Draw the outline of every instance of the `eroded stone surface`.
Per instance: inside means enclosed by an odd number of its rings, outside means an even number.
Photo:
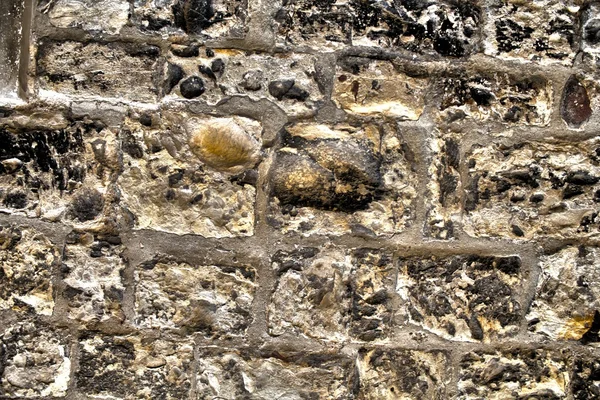
[[[192,374],[193,347],[191,343],[179,340],[175,342],[164,338],[156,337],[141,338],[136,336],[127,337],[98,335],[91,334],[80,339],[80,365],[75,377],[78,389],[87,395],[97,398],[106,398],[127,400],[154,399],[176,400],[188,398],[191,386]]]
[[[155,86],[155,75],[158,74],[156,61],[160,53],[160,49],[156,46],[132,43],[112,43],[104,44],[92,42],[88,43],[82,43],[69,41],[63,42],[48,41],[41,44],[38,51],[37,70],[37,77],[40,88],[45,90],[67,95],[98,96],[110,98],[119,98],[136,101],[147,102],[155,101],[157,97],[157,90]]]
[[[487,399],[494,400],[518,398],[525,398],[562,399],[566,398],[570,380],[566,356],[558,352],[554,353],[546,350],[515,350],[507,353],[470,353],[463,357],[461,364],[461,370],[458,383],[459,389],[459,399]]]
[[[596,314],[600,307],[600,285],[597,262],[600,252],[599,248],[591,247],[574,247],[568,247],[553,254],[543,257],[540,264],[541,269],[536,296],[531,306],[527,317],[531,331],[544,334],[555,340],[581,340],[586,341],[593,326]]]
[[[411,400],[425,399],[440,400],[448,398],[445,391],[449,378],[446,371],[448,359],[446,354],[440,351],[423,352],[425,351],[390,350],[378,349],[360,349],[357,364],[360,381],[360,387],[357,399],[362,400],[404,399]]]
[[[38,321],[29,321],[15,324],[9,327],[3,326],[0,336],[0,397],[8,399],[51,397],[64,397],[70,380],[71,362],[69,356],[69,351],[66,341],[59,335]]]
[[[75,122],[65,128],[53,130],[28,130],[12,132],[7,129],[0,128],[0,140],[3,144],[0,150],[0,211],[40,218],[52,221],[63,221],[69,224],[88,229],[100,229],[109,222],[108,215],[115,199],[113,184],[120,167],[116,147],[116,138],[113,132],[100,126],[84,122]]]
[[[246,32],[245,26],[248,10],[247,0],[133,0],[133,22],[144,34],[151,34],[155,33],[171,35],[176,38],[183,33],[204,39],[219,38],[243,38]]]
[[[34,229],[4,224],[0,224],[0,310],[17,309],[24,306],[27,310],[31,310],[42,315],[51,315],[54,309],[52,273],[60,257],[60,250],[42,234]]]
[[[181,122],[187,129],[181,129],[174,123],[164,120],[149,127],[138,121],[128,120],[122,130],[120,139],[123,152],[124,170],[117,181],[122,194],[120,203],[125,213],[132,216],[134,227],[138,229],[147,228],[180,234],[193,233],[208,237],[251,236],[254,231],[254,213],[256,174],[255,165],[261,158],[260,123],[244,118],[200,118],[185,116]]]
[[[256,289],[256,271],[250,266],[240,267],[201,265],[192,265],[169,258],[159,256],[139,265],[135,273],[135,323],[141,328],[177,328],[193,332],[197,331],[209,337],[234,337],[243,335],[252,321],[251,308]]]
[[[383,47],[393,49],[403,49],[420,53],[436,53],[445,56],[462,56],[471,52],[476,41],[480,20],[480,10],[475,1],[454,2],[446,1],[403,1],[405,2],[355,0],[340,2],[329,0],[310,1],[306,0],[283,1],[283,7],[279,9],[275,16],[278,26],[278,44],[285,46],[308,46],[330,50],[346,45]]]
[[[411,77],[395,69],[391,62],[370,62],[366,59],[348,57],[341,62],[341,67],[337,70],[332,97],[335,103],[341,108],[349,113],[367,116],[384,116],[407,120],[418,120],[422,113],[425,99],[424,94],[428,81],[424,78],[417,78]]]
[[[543,126],[549,123],[553,108],[553,94],[551,83],[545,78],[541,76],[510,76],[506,74],[487,75],[483,72],[477,75],[461,76],[447,78],[442,81],[443,90],[440,107],[442,120],[454,121],[466,118],[481,121],[498,121],[509,124]]]
[[[283,399],[339,399],[350,398],[352,382],[351,378],[352,370],[351,361],[338,355],[317,353],[288,354],[284,352],[255,352],[245,349],[238,350],[208,347],[200,350],[197,374],[197,400],[217,398],[231,400],[246,398],[260,400]]]
[[[456,215],[460,212],[461,202],[460,192],[462,185],[459,172],[461,155],[459,146],[460,140],[456,135],[446,134],[443,139],[439,137],[430,140],[431,162],[428,171],[430,175],[435,178],[428,181],[427,185],[430,201],[425,228],[425,233],[429,236],[439,239],[452,239],[455,235],[454,231]]]
[[[400,259],[397,291],[406,304],[406,311],[411,322],[444,337],[454,340],[482,340],[488,342],[501,337],[512,336],[518,332],[521,317],[521,305],[519,297],[522,279],[526,276],[523,272],[520,258],[516,256],[502,257],[468,255],[439,258],[434,256],[429,259],[415,258]]]
[[[3,64],[0,68],[0,97],[6,97],[16,99],[18,94],[18,79],[19,61],[21,54],[20,41],[22,37],[22,20],[24,9],[24,3],[19,0],[5,0],[0,5],[0,16],[3,22],[3,33],[0,37],[0,62]]]
[[[592,56],[593,59],[597,60],[600,53],[600,7],[595,1],[583,6],[581,12],[581,35],[582,33],[581,49]]]
[[[182,69],[183,75],[188,79],[201,79],[205,90],[196,98],[214,105],[228,96],[239,95],[247,96],[254,100],[265,98],[275,103],[290,115],[312,115],[323,98],[319,86],[318,77],[315,71],[315,56],[304,54],[273,55],[248,53],[231,49],[217,49],[199,48],[198,56],[190,57],[186,53],[182,54],[183,47],[172,47],[169,62]],[[183,95],[183,82],[172,90],[170,98]],[[167,80],[172,79],[175,71],[164,75]]]
[[[357,249],[349,252],[333,248],[320,251],[315,248],[302,248],[291,252],[279,251],[272,257],[272,266],[278,276],[278,281],[268,309],[269,334],[280,335],[286,333],[298,333],[311,337],[334,341],[344,341],[351,337],[363,340],[372,340],[385,337],[389,329],[389,321],[391,317],[390,298],[393,292],[394,271],[391,256],[372,249]]]
[[[578,16],[580,1],[540,0],[531,1],[511,0],[492,0],[489,8],[488,21],[483,32],[486,32],[485,53],[491,55],[497,55],[503,58],[536,61],[544,63],[561,62],[567,65],[571,63],[577,49],[576,38],[577,34]]]
[[[46,7],[43,11],[47,11],[52,25],[62,28],[79,28],[90,31],[97,32],[105,32],[111,34],[115,34],[119,32],[123,26],[127,23],[129,14],[129,2],[125,0],[59,0],[51,3],[50,8]]]
[[[529,239],[540,237],[598,237],[598,211],[600,171],[598,155],[599,140],[593,139],[582,142],[554,142],[550,143],[534,142],[519,143],[513,145],[493,144],[486,146],[475,146],[467,157],[469,165],[469,182],[466,186],[467,198],[465,203],[464,228],[467,233],[474,236],[494,236]]]
[[[572,381],[572,386],[573,398],[576,400],[592,400],[600,397],[600,363],[599,359],[588,358],[584,359],[575,360],[575,370]]]
[[[353,231],[369,232],[376,235],[397,233],[408,226],[413,215],[413,200],[416,195],[414,187],[415,177],[411,163],[414,159],[414,155],[393,124],[379,125],[367,124],[357,127],[346,125],[329,126],[317,124],[300,123],[288,128],[282,148],[277,151],[270,174],[271,190],[270,223],[284,232],[298,231],[306,235],[314,233],[337,235]]]
[[[71,233],[67,239],[67,245],[65,246],[61,270],[64,286],[62,293],[68,304],[68,317],[85,323],[96,322],[121,322],[124,318],[122,303],[125,289],[122,282],[122,278],[126,264],[121,255],[122,249],[120,237],[98,235]]]

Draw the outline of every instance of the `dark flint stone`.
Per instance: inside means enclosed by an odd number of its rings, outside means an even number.
[[[182,96],[187,99],[192,99],[202,95],[205,91],[204,81],[200,77],[192,76],[183,81],[180,86],[180,91]]]
[[[588,96],[587,91],[575,76],[571,76],[565,85],[562,96],[560,109],[562,118],[570,127],[579,127],[591,117],[592,111],[590,104],[590,100]]]
[[[163,89],[165,95],[169,94],[172,90],[183,78],[185,74],[182,68],[176,64],[168,63],[167,66],[166,77]]]

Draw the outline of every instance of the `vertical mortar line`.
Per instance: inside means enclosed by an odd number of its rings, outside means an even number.
[[[70,377],[67,392],[66,400],[79,400],[83,399],[77,390],[76,379],[76,374],[79,369],[80,360],[79,341],[79,334],[75,326],[69,329],[70,335],[70,339],[69,343],[70,349],[70,363],[71,361]]]
[[[529,276],[522,287],[523,292],[521,296],[522,303],[521,308],[521,323],[517,337],[521,336],[526,341],[530,338],[528,331],[528,324],[526,317],[530,306],[535,298],[538,284],[541,274],[541,270],[539,253],[540,249],[539,248],[530,248],[529,250],[523,245],[524,248],[522,253],[518,254],[522,261],[522,265],[527,265],[526,270]]]
[[[30,56],[31,38],[32,24],[33,26],[34,4],[35,0],[24,0],[24,10],[22,18],[22,34],[20,46],[20,56],[18,74],[18,94],[20,98],[27,101],[29,99],[28,76]]]

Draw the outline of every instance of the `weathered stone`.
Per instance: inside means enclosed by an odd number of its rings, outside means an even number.
[[[403,2],[352,0],[347,2],[294,0],[283,2],[283,6],[274,16],[278,24],[278,44],[285,46],[308,46],[329,51],[346,45],[382,47],[393,49],[404,49],[419,53],[436,53],[444,56],[459,57],[471,52],[475,43],[480,23],[480,9],[473,0],[457,3],[442,1],[407,1]]]
[[[130,3],[126,0],[58,0],[51,3],[48,14],[51,24],[57,27],[64,28],[80,28],[89,31],[101,33],[117,34],[128,21]]]
[[[592,57],[597,63],[598,56],[600,53],[600,6],[595,2],[590,2],[582,7],[581,14],[581,31],[582,38],[581,45],[581,49],[588,54],[592,55]]]
[[[365,124],[360,127],[345,125],[330,126],[306,123],[299,123],[287,128],[284,146],[278,150],[270,173],[271,187],[270,215],[272,224],[284,232],[299,231],[307,235],[312,233],[340,235],[360,226],[377,234],[390,234],[403,230],[412,218],[412,202],[416,194],[413,184],[415,179],[411,164],[413,153],[392,124],[380,126]]]
[[[600,397],[600,361],[597,359],[586,358],[588,359],[579,359],[575,361],[575,369],[572,380],[572,386],[573,398],[576,400],[592,400]]]
[[[551,83],[545,78],[539,75],[525,77],[521,75],[512,77],[506,74],[498,74],[490,75],[483,73],[478,76],[462,76],[447,78],[442,81],[443,90],[440,107],[442,120],[453,121],[466,118],[482,121],[498,121],[509,124],[544,126],[549,124],[553,106],[553,95]]]
[[[61,398],[65,397],[70,380],[71,366],[68,345],[61,335],[53,331],[39,321],[28,321],[0,327],[0,371],[0,397],[6,399],[39,398],[44,397]]]
[[[444,138],[436,137],[430,141],[431,163],[429,167],[429,175],[436,178],[428,181],[427,185],[429,200],[429,206],[426,223],[424,228],[427,235],[438,239],[449,239],[455,237],[454,229],[456,217],[460,211],[461,203],[460,191],[462,186],[460,176],[460,139],[455,135],[445,134]]]
[[[564,121],[571,127],[578,128],[590,118],[592,114],[592,110],[590,106],[590,100],[586,88],[575,76],[571,76],[566,83],[564,87],[561,102],[561,114]]]
[[[33,310],[36,314],[51,315],[54,308],[52,276],[53,270],[57,265],[60,255],[60,250],[41,233],[31,228],[2,224],[0,228],[0,310],[12,309],[17,310],[24,306],[26,311]]]
[[[204,87],[205,91],[198,100],[214,105],[231,96],[245,95],[254,100],[267,99],[282,108],[290,115],[312,115],[324,97],[319,88],[317,81],[315,69],[316,56],[304,54],[288,54],[282,55],[258,54],[229,49],[213,49],[210,56],[203,50],[198,57],[177,57],[174,52],[169,57],[170,62],[181,66],[187,75],[197,75],[199,70],[205,78]],[[173,92],[170,98],[178,94]]]
[[[170,35],[175,37],[180,36],[182,32],[187,34],[204,38],[226,38],[230,37],[239,38],[244,37],[246,32],[245,23],[247,16],[247,1],[242,0],[134,0],[132,23],[145,33],[157,33]]]
[[[515,237],[512,226],[516,225],[522,230],[524,239],[543,237],[594,237],[598,236],[597,193],[600,177],[600,168],[598,164],[598,138],[581,142],[550,142],[546,143],[534,141],[509,145],[499,143],[483,146],[475,146],[466,157],[469,164],[469,182],[465,185],[467,192],[463,222],[464,231],[473,236],[486,236]]]
[[[168,62],[165,65],[165,80],[163,84],[163,94],[166,95],[170,94],[171,92],[179,83],[184,77],[185,73],[179,65]]]
[[[468,353],[461,361],[458,386],[459,390],[458,399],[472,400],[479,399],[503,399],[524,398],[562,399],[566,398],[570,380],[565,354],[555,353],[544,350],[534,350],[518,349],[513,351],[504,353]]]
[[[68,95],[89,95],[123,99],[145,102],[155,101],[157,97],[157,89],[154,82],[155,71],[158,67],[156,62],[161,50],[155,46],[131,43],[112,43],[104,44],[92,42],[88,43],[47,41],[41,44],[38,52],[37,77],[41,89]],[[52,92],[47,95],[52,96]]]
[[[389,300],[393,292],[393,268],[391,256],[372,249],[357,249],[350,252],[334,248],[320,251],[314,248],[302,248],[291,252],[279,251],[272,257],[272,266],[278,276],[278,281],[268,309],[269,334],[278,336],[285,333],[298,333],[311,337],[341,342],[353,338],[368,341],[385,337],[388,331],[391,314]]]
[[[5,160],[0,166],[0,196],[3,212],[38,217],[52,221],[63,221],[75,226],[87,229],[102,229],[107,223],[108,214],[114,200],[113,185],[120,167],[116,147],[116,139],[113,131],[84,122],[76,122],[63,129],[46,131],[32,130],[12,132],[0,127],[0,140],[3,144],[0,150],[0,158]]]
[[[438,351],[425,352],[421,351],[397,350],[376,349],[360,349],[357,364],[360,385],[359,393],[356,399],[363,400],[403,399],[412,400],[424,399],[439,400],[448,399],[444,388],[450,382],[446,371],[448,358],[444,352]]]
[[[582,340],[583,342],[598,341],[593,335],[594,326],[600,317],[596,315],[600,309],[600,284],[596,262],[600,254],[600,250],[594,247],[568,247],[553,254],[543,257],[540,265],[542,270],[539,279],[536,296],[527,315],[530,331],[543,334],[555,340]]]
[[[369,63],[363,60],[363,65],[347,60],[337,71],[332,98],[335,103],[344,110],[353,114],[372,116],[380,115],[408,120],[418,120],[423,111],[427,80],[422,78],[414,78],[396,70],[390,62],[373,62]]]
[[[79,368],[75,375],[76,383],[79,391],[95,398],[113,398],[127,400],[136,400],[140,399],[151,400],[157,399],[176,400],[188,398],[191,387],[192,374],[193,346],[190,342],[183,340],[173,341],[159,337],[141,338],[136,336],[116,337],[90,334],[81,338],[79,346],[80,355]]]
[[[336,354],[304,352],[298,354],[272,351],[256,352],[245,349],[236,350],[212,347],[207,347],[201,350],[198,362],[197,379],[197,400],[216,398],[230,400],[245,398],[260,400],[283,399],[341,399],[350,398],[352,392],[351,361]]]
[[[260,160],[260,126],[257,122],[244,118],[192,118],[186,115],[180,123],[187,127],[186,131],[182,131],[164,118],[161,124],[150,128],[132,120],[127,120],[121,135],[124,151],[124,170],[117,182],[122,195],[120,203],[125,213],[133,215],[135,228],[141,229],[148,228],[181,234],[192,233],[210,237],[248,236],[253,234],[254,220],[255,186],[234,180],[234,175],[254,166]],[[245,150],[253,150],[249,155]]]
[[[122,278],[126,265],[120,254],[123,250],[118,236],[108,236],[72,233],[68,239],[68,244],[65,246],[61,270],[64,287],[61,293],[67,302],[69,318],[85,323],[106,322],[121,322],[124,318],[122,303],[125,289],[122,282]]]
[[[5,98],[18,99],[19,71],[19,66],[21,55],[21,49],[20,42],[22,38],[23,32],[22,20],[24,11],[24,3],[20,0],[3,0],[0,5],[0,18],[2,18],[2,28],[3,32],[0,36],[0,98]]]
[[[477,255],[422,258],[400,258],[399,263],[399,274],[397,282],[397,292],[406,302],[405,308],[411,322],[446,338],[454,340],[481,340],[489,342],[500,337],[513,336],[518,332],[521,319],[521,307],[519,295],[523,279],[526,275],[522,272],[520,258],[516,256],[500,257]]]
[[[215,337],[231,337],[242,336],[252,321],[251,308],[255,293],[257,276],[254,269],[247,266],[232,267],[228,266],[192,265],[165,257],[158,256],[139,265],[135,273],[135,324],[142,328],[181,329],[193,332],[199,331],[206,336]]]
[[[507,59],[522,59],[544,63],[561,62],[569,66],[575,56],[578,16],[581,2],[576,0],[540,0],[532,1],[510,0],[492,0],[488,11],[488,16],[485,28],[486,38],[484,45],[485,53]]]

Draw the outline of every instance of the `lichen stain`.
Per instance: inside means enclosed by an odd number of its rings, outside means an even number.
[[[592,325],[594,318],[594,314],[593,312],[588,315],[574,317],[566,321],[565,326],[559,331],[558,336],[560,339],[567,340],[579,340],[588,332]]]

